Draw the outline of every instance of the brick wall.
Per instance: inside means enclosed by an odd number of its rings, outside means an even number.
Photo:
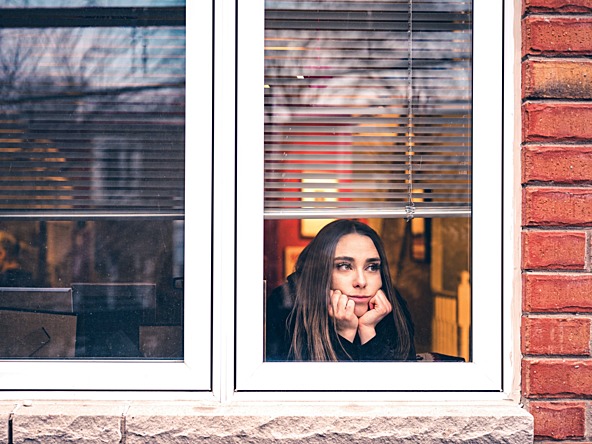
[[[592,309],[592,262],[591,258],[592,218],[592,0],[523,0],[522,35],[522,226],[523,309],[521,345],[524,356],[522,368],[522,391],[524,403],[535,418],[535,435],[537,440],[565,442],[592,441],[592,362],[590,344]]]

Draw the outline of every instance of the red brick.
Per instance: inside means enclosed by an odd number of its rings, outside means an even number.
[[[592,226],[592,189],[588,188],[559,188],[527,187],[523,190],[522,211],[522,222],[524,226]]]
[[[592,18],[588,17],[579,17],[577,16],[567,17],[532,16],[525,19],[522,24],[523,34],[523,55],[557,55],[561,54],[572,55],[586,55],[592,53]]]
[[[580,402],[531,402],[528,409],[534,418],[534,433],[536,438],[550,438],[558,440],[563,439],[583,438],[585,434],[586,410],[585,404]]]
[[[529,274],[523,275],[523,310],[526,312],[537,313],[535,312],[548,313],[592,313],[592,275],[584,274]]]
[[[523,183],[534,182],[550,182],[570,184],[592,183],[592,146],[544,146],[536,145],[534,146],[524,146],[522,152],[522,177]]]
[[[588,12],[592,11],[592,0],[523,0],[524,6],[524,10],[531,13],[550,12]]]
[[[585,264],[586,244],[586,235],[582,232],[560,232],[538,231],[522,232],[522,249],[523,255],[522,260],[524,269],[557,269],[561,270],[570,269],[584,269]]]
[[[528,98],[539,98],[588,99],[592,98],[592,61],[588,60],[572,60],[568,61],[564,60],[559,61],[550,59],[552,60],[529,60],[524,62],[522,68],[523,97]]]
[[[592,125],[589,124],[592,120],[592,104],[588,103],[534,103],[530,102],[523,105],[523,140],[526,142],[538,142],[551,141],[555,142],[568,141],[587,141],[592,140]]]
[[[570,398],[586,396],[592,396],[592,362],[588,361],[569,359],[525,359],[523,362],[523,395],[532,398],[538,398],[542,397],[553,398]]]
[[[590,355],[590,334],[591,320],[588,318],[557,318],[523,317],[522,322],[522,351],[524,354],[541,355]]]

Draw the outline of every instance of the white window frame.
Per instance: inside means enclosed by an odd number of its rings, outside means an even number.
[[[511,19],[511,14],[505,15],[503,0],[478,0],[474,1],[474,92],[473,231],[473,361],[469,363],[300,363],[275,363],[263,361],[263,299],[262,295],[263,257],[263,143],[263,54],[264,2],[260,0],[238,8],[237,105],[236,287],[236,356],[228,356],[228,362],[234,362],[235,375],[228,374],[226,380],[236,382],[232,389],[232,397],[236,399],[307,399],[311,398],[344,399],[390,398],[395,399],[431,399],[435,397],[467,399],[506,399],[515,391],[514,374],[516,353],[512,340],[515,327],[511,315],[513,289],[507,285],[502,289],[504,272],[514,261],[509,254],[502,258],[503,226],[512,225],[508,215],[510,193],[502,202],[502,185],[509,186],[508,182],[502,184],[504,161],[509,162],[502,154],[503,141],[512,144],[512,139],[502,133],[503,124],[514,123],[503,119],[503,23]],[[351,373],[373,376],[351,382]],[[504,86],[513,93],[510,82]]]
[[[92,390],[94,397],[112,397],[114,391],[132,392],[138,391],[133,397],[146,397],[146,391],[159,392],[198,392],[211,399],[212,387],[212,332],[211,328],[212,292],[212,258],[211,254],[212,230],[212,169],[206,166],[212,165],[213,121],[212,111],[213,95],[213,2],[198,3],[187,1],[187,42],[201,42],[187,45],[186,100],[186,163],[188,172],[186,176],[185,230],[184,333],[184,359],[179,361],[113,360],[0,360],[0,399],[10,399],[22,393],[30,397],[32,391],[51,391],[36,394],[39,398],[56,397],[87,397]],[[200,174],[190,174],[191,167],[201,165]]]
[[[476,213],[485,212],[481,219],[495,238],[490,252],[477,251],[473,270],[491,273],[491,265],[500,269],[503,260],[503,285],[496,294],[496,311],[503,305],[499,325],[503,324],[495,347],[503,347],[502,361],[497,373],[502,389],[489,392],[473,391],[460,383],[461,391],[399,391],[391,391],[382,385],[374,392],[326,391],[288,391],[295,378],[300,376],[298,365],[280,365],[283,373],[274,390],[261,377],[261,367],[274,364],[253,359],[246,348],[235,353],[237,325],[241,333],[245,331],[245,317],[234,318],[237,312],[258,317],[247,326],[260,325],[263,329],[262,312],[240,300],[240,295],[249,294],[256,303],[261,303],[262,278],[252,279],[262,268],[262,223],[262,209],[240,200],[243,196],[262,195],[262,186],[252,180],[253,172],[242,165],[241,147],[263,145],[262,119],[263,39],[263,0],[242,3],[231,0],[214,0],[201,3],[188,1],[187,10],[187,154],[185,267],[185,361],[176,363],[162,362],[0,362],[1,399],[184,399],[226,402],[246,400],[321,400],[340,401],[363,400],[415,400],[430,401],[519,399],[519,275],[516,244],[519,215],[514,212],[514,196],[520,196],[514,166],[517,162],[513,153],[517,112],[520,82],[514,71],[519,65],[519,49],[513,37],[519,27],[519,3],[506,1],[504,15],[505,30],[504,107],[500,105],[501,74],[486,85],[485,94],[496,96],[495,123],[478,117],[486,103],[479,100],[475,103],[475,131],[496,130],[486,138],[492,146],[501,146],[501,116],[503,112],[505,150],[510,154],[494,162],[499,193],[503,192],[503,240],[501,229],[501,216],[488,217],[488,210],[501,207],[500,197],[476,207]],[[494,53],[501,57],[501,23],[490,35],[488,30],[497,20],[478,9],[475,16],[476,66]],[[212,124],[211,72],[204,61],[212,59],[210,40],[214,37],[214,120]],[[475,177],[475,195],[489,195],[493,187]],[[236,255],[236,248],[246,253],[249,242],[255,249],[249,253],[247,267],[240,265],[246,254]],[[443,379],[442,364],[417,363],[437,370],[436,378]],[[247,333],[258,341],[262,350],[262,330]],[[264,162],[262,158],[245,160],[260,169]],[[210,149],[214,145],[212,172],[208,169]],[[214,200],[211,219],[207,199],[211,196]],[[211,22],[211,7],[215,1],[215,20]],[[250,215],[252,220],[236,219],[238,215]],[[239,365],[246,360],[252,371]],[[502,168],[505,172],[503,184],[499,182]],[[491,44],[493,52],[481,50]],[[474,0],[477,5],[492,0]],[[497,274],[496,285],[501,282],[502,276]],[[207,234],[212,233],[211,248]],[[235,244],[235,229],[239,238]],[[494,294],[488,284],[488,294]],[[237,178],[236,162],[240,167]]]

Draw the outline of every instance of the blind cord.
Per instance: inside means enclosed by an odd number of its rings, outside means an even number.
[[[413,17],[413,1],[409,0],[408,5],[408,70],[407,87],[408,101],[407,134],[408,177],[408,203],[405,208],[406,215],[405,220],[409,221],[414,218],[415,206],[412,198],[413,188],[413,102]]]

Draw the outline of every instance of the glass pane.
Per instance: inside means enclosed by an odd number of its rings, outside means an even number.
[[[77,221],[58,221],[0,222],[0,306],[0,358],[24,358],[182,358],[183,300],[183,221],[141,220],[127,221],[119,220]]]
[[[266,0],[265,33],[265,206],[266,360],[471,360],[471,314],[470,267],[472,136],[472,60],[472,3],[464,0],[375,2],[371,1],[298,2]],[[348,275],[346,286],[340,276]]]
[[[173,26],[148,7],[141,9],[150,16],[151,26],[135,26],[123,13],[115,26],[87,22],[81,27],[53,27],[43,9],[36,12],[29,27],[0,29],[0,190],[0,227],[3,241],[0,245],[0,358],[143,359],[183,359],[183,291],[185,115],[185,26]],[[10,1],[2,7],[22,7],[179,6],[183,12],[184,1],[90,1]]]
[[[388,273],[393,285],[404,301],[414,326],[415,353],[423,360],[462,358],[470,362],[470,313],[471,307],[470,284],[470,218],[418,219],[408,222],[403,219],[364,219],[360,221],[375,230],[384,245],[384,253],[389,266]],[[266,360],[295,359],[289,353],[292,338],[285,326],[294,307],[297,280],[296,265],[299,255],[321,228],[331,221],[314,219],[297,220],[265,220],[265,277],[267,298],[266,303]],[[327,252],[317,251],[319,255],[331,255],[335,246],[335,239],[326,236],[323,248],[327,248]],[[373,351],[365,356],[368,360],[383,356],[389,351],[385,349],[379,352]],[[316,267],[323,271],[327,266],[318,258]],[[337,288],[334,282],[330,282],[331,290]],[[319,280],[326,279],[319,273]]]
[[[50,215],[137,213],[183,216],[184,157],[185,31],[181,28],[59,28],[55,29],[6,29],[0,31],[0,57],[6,63],[2,73],[0,111],[0,154],[3,191],[0,197],[4,214],[21,212]]]
[[[265,214],[269,218],[350,216],[381,217],[404,217],[409,212],[421,217],[470,215],[471,173],[471,2],[453,0],[438,2],[419,2],[397,1],[382,3],[369,1],[303,2],[266,1],[265,58]]]

